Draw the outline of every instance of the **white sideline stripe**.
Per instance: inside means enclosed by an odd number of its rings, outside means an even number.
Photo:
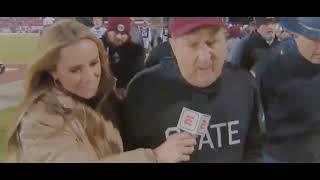
[[[19,70],[19,68],[6,68],[5,71],[14,71]]]
[[[21,97],[23,90],[23,80],[18,80],[20,81],[16,81],[0,85],[0,112],[2,109],[6,109],[6,108],[18,105],[19,100]],[[0,119],[1,121],[1,116]]]

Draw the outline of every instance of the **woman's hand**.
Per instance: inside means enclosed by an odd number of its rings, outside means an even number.
[[[190,156],[194,150],[194,145],[196,145],[196,138],[195,136],[190,134],[191,133],[182,132],[184,133],[177,133],[172,135],[168,137],[166,141],[158,147],[153,150],[157,158],[158,163],[159,162],[168,163],[174,163],[184,161],[188,161],[190,160]]]

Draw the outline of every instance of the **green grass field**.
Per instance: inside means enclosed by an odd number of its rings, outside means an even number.
[[[39,35],[37,34],[0,34],[0,61],[1,61],[6,64],[28,64],[32,61],[32,57],[35,49],[36,48]]]
[[[4,157],[6,153],[7,147],[7,132],[9,124],[11,124],[13,119],[15,118],[16,114],[16,108],[12,107],[0,111],[0,162],[4,160]]]
[[[29,64],[33,61],[32,57],[36,47],[39,36],[38,34],[0,34],[0,61],[6,64]],[[0,111],[0,162],[3,161],[7,148],[7,131],[9,125],[15,117],[16,113],[15,114],[16,108],[12,107]]]

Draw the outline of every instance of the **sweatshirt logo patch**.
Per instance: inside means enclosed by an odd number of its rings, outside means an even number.
[[[165,132],[166,139],[167,137],[175,133],[179,133],[183,131],[186,131],[191,133],[194,132],[200,136],[198,144],[198,150],[202,150],[204,146],[211,149],[220,148],[228,145],[231,146],[235,145],[240,144],[240,131],[239,133],[240,128],[239,124],[240,124],[239,120],[230,121],[214,124],[214,119],[212,116],[204,114],[191,110],[187,108],[184,108],[181,113],[177,127],[168,127]],[[200,120],[201,116],[204,119]],[[200,115],[200,119],[196,119],[198,118]],[[197,131],[193,130],[197,128]],[[199,134],[199,128],[201,132]]]
[[[183,107],[182,112],[181,112],[177,127],[182,130],[186,131],[192,134],[204,135],[207,128],[209,124],[211,117],[210,115],[203,114],[199,112],[195,111],[185,107]]]

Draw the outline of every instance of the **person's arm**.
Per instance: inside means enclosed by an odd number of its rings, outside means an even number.
[[[149,28],[149,34],[148,32],[149,38],[148,36],[150,43],[152,41],[152,37],[151,28]]]
[[[268,60],[270,59],[262,59],[256,63],[252,68],[250,71],[253,75],[254,73],[254,77],[255,77],[258,84],[259,85],[261,80],[261,76],[265,70],[265,69],[268,64]]]
[[[80,139],[74,136],[70,129],[62,128],[64,124],[64,120],[62,116],[46,114],[42,114],[41,116],[27,116],[21,120],[20,128],[17,132],[19,139],[19,144],[21,144],[21,162],[75,162],[88,161],[92,158],[88,152],[84,147],[79,144]]]
[[[142,35],[140,30],[137,26],[133,26],[131,32],[132,41],[135,43],[140,45],[143,46],[143,40]]]
[[[125,150],[131,150],[146,144],[143,142],[148,138],[148,134],[151,134],[150,128],[146,127],[142,128],[142,125],[145,124],[146,116],[148,116],[151,114],[145,108],[147,99],[144,97],[145,93],[149,89],[146,85],[148,82],[147,77],[140,74],[137,76],[129,83],[128,87],[127,96],[124,102],[123,121],[123,128],[124,132],[123,141]]]
[[[162,40],[164,32],[164,31],[163,27],[160,32],[160,37]]]
[[[118,154],[114,154],[101,159],[97,162],[106,163],[156,163],[158,162],[155,154],[153,150],[151,149],[146,149],[140,148],[130,151],[122,152]]]
[[[108,162],[128,162],[128,161],[128,159],[132,159],[129,162],[140,162],[142,158],[145,162],[150,162],[150,160],[154,160],[151,162],[168,163],[174,163],[184,161],[190,161],[190,155],[194,151],[194,147],[193,147],[196,143],[196,137],[186,132],[181,133],[177,133],[169,136],[166,141],[159,146],[152,150],[150,149],[136,149],[132,151],[128,151],[111,157],[107,157],[105,160]],[[138,161],[134,161],[135,158]]]
[[[240,67],[249,71],[249,69],[248,69],[252,60],[251,59],[251,48],[249,44],[248,43],[244,43],[246,44],[243,44],[243,49],[240,62]]]
[[[136,57],[135,63],[132,68],[133,68],[133,73],[135,74],[139,72],[144,69],[145,65],[145,61],[146,57],[145,49],[142,46],[136,45],[136,52],[135,59]]]
[[[257,49],[252,52],[253,56],[256,60],[255,64],[254,64],[250,70],[250,72],[253,76],[258,82],[259,76],[261,73],[261,71],[263,71],[267,61],[268,61],[268,57],[265,57],[266,52],[268,52],[268,56],[270,56],[270,50],[267,50]]]
[[[22,162],[156,162],[156,159],[151,149],[138,149],[128,152],[116,154],[111,154],[97,161],[95,154],[94,156],[88,149],[88,144],[84,144],[82,139],[74,135],[75,128],[69,128],[69,126],[62,128],[64,124],[64,121],[62,117],[57,115],[42,114],[41,116],[35,117],[30,116],[31,120],[27,117],[23,119],[20,128],[18,132],[22,149]]]
[[[249,127],[246,140],[245,148],[244,161],[247,162],[260,162],[261,160],[261,148],[262,142],[261,144],[262,138],[262,129],[264,121],[263,120],[263,112],[262,105],[260,99],[259,93],[257,88],[255,86],[254,91],[252,108],[252,113],[251,115]]]
[[[93,162],[112,163],[156,163],[158,158],[154,150],[147,148],[140,147],[132,150],[130,151],[123,152],[123,144],[122,139],[120,135],[120,133],[118,129],[114,127],[113,123],[111,121],[107,120],[108,121],[104,122],[106,128],[108,139],[110,140],[109,144],[112,144],[112,139],[118,141],[116,142],[120,142],[120,149],[121,151],[117,153],[110,154],[102,158],[97,161],[93,161]]]
[[[152,66],[158,63],[158,58],[159,54],[158,56],[159,47],[155,47],[154,50],[153,48],[145,62],[145,67],[147,68]]]
[[[255,74],[254,78],[255,76],[258,86],[260,87],[262,79],[262,77],[265,73],[266,70],[267,72],[270,65],[271,64],[272,64],[273,59],[275,59],[278,53],[277,49],[269,49],[265,50],[256,50],[255,53],[256,62],[252,68],[251,71]]]

